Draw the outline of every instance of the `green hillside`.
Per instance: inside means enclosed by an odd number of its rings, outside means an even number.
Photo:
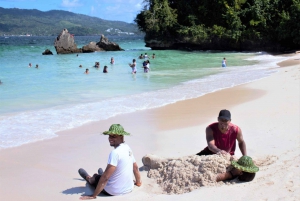
[[[57,36],[65,27],[71,33],[77,35],[97,35],[101,34],[108,35],[120,35],[132,33],[142,35],[135,24],[118,21],[110,21],[101,19],[96,17],[92,17],[85,15],[72,13],[72,12],[57,10],[52,10],[47,12],[43,12],[35,9],[19,9],[15,8],[11,9],[7,9],[0,7],[0,35],[24,35],[28,34],[36,36]],[[110,31],[108,32],[108,28]]]

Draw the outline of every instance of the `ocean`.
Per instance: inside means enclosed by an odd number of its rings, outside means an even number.
[[[126,51],[85,53],[61,55],[57,55],[54,46],[55,37],[13,36],[0,37],[0,91],[0,149],[8,148],[55,137],[57,132],[77,127],[90,122],[102,120],[121,114],[160,107],[179,101],[199,97],[208,93],[246,83],[266,77],[275,72],[277,67],[276,63],[286,60],[287,57],[273,56],[264,52],[236,52],[161,50],[152,50],[146,47],[142,37],[130,36],[108,36],[109,40],[117,43]],[[92,41],[98,42],[101,36],[74,36],[78,48]],[[145,59],[138,59],[138,55],[147,53],[150,57],[154,52],[156,59],[149,58],[151,71],[147,73],[143,72],[142,63]],[[128,64],[137,59],[137,74],[131,74],[131,69]],[[221,64],[223,57],[227,59],[227,67],[222,69]],[[50,49],[54,55],[41,55],[46,49]],[[102,73],[104,65],[108,66],[108,73]],[[100,62],[100,69],[93,67],[96,62]],[[114,57],[115,64],[110,64],[110,57]],[[91,73],[88,74],[83,73],[87,67]],[[32,67],[28,67],[28,63],[32,63]],[[38,64],[39,68],[34,67]]]

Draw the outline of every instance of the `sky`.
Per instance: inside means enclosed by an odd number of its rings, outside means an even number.
[[[0,7],[7,8],[32,9],[36,9],[42,11],[57,10],[61,10],[68,11],[79,14],[82,14],[107,20],[122,21],[132,23],[138,13],[142,10],[143,6],[143,0],[0,0]]]

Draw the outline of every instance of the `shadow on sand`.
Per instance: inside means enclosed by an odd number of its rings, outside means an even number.
[[[95,189],[93,188],[95,187],[93,187],[87,183],[86,184],[84,188],[84,186],[74,187],[67,189],[61,192],[62,193],[66,195],[70,195],[79,194],[81,196],[86,196],[91,195],[93,194]],[[108,197],[108,196],[101,193],[97,196],[104,197]],[[80,179],[74,178],[74,180],[78,180],[85,181],[84,179]]]

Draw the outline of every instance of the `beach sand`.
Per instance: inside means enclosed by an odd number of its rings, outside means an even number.
[[[100,195],[97,199],[122,200],[240,200],[300,200],[300,133],[299,129],[300,103],[300,54],[287,55],[290,59],[279,64],[282,68],[278,68],[278,72],[264,79],[211,93],[198,98],[182,101],[159,108],[121,115],[102,121],[96,122],[77,128],[58,133],[58,137],[49,140],[23,145],[19,147],[0,150],[0,200],[32,200],[78,200],[82,194],[92,194],[91,189],[77,173],[78,169],[82,167],[92,174],[97,172],[98,167],[105,168],[109,152],[113,149],[109,145],[107,137],[100,134],[109,128],[112,123],[120,123],[133,136],[125,137],[125,141],[132,148],[139,167],[143,166],[141,159],[147,154],[155,154],[162,157],[181,157],[195,154],[206,146],[205,129],[208,124],[216,121],[219,110],[224,109],[230,110],[232,114],[232,122],[240,127],[243,133],[248,153],[259,165],[260,169],[253,182],[213,187],[202,187],[189,193],[168,195],[163,193],[161,188],[155,180],[147,177],[147,171],[141,171],[143,186],[134,188],[133,192],[123,196],[107,197]],[[236,154],[237,158],[242,155],[237,147]]]

